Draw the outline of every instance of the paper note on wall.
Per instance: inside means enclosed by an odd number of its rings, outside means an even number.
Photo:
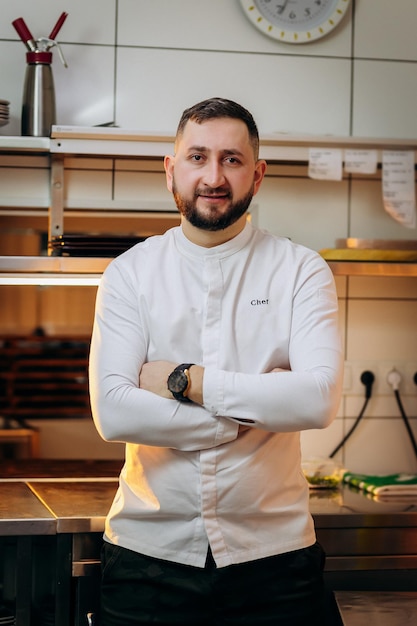
[[[310,178],[322,180],[342,180],[342,149],[331,149],[309,148],[309,161],[308,174]]]
[[[344,168],[346,173],[364,174],[368,175],[376,173],[377,167],[378,154],[377,150],[360,150],[350,149],[344,151]]]
[[[383,151],[383,177],[382,181],[383,199],[384,207],[388,214],[405,227],[411,228],[415,228],[416,224],[415,176],[414,175],[414,151]]]

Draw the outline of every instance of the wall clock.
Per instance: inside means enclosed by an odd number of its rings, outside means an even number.
[[[282,42],[298,44],[311,42],[325,36],[335,28],[342,19],[348,10],[351,0],[240,0],[244,12],[253,25],[266,35]]]

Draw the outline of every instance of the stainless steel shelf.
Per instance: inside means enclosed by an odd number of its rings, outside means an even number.
[[[0,151],[10,152],[19,151],[26,153],[29,152],[46,153],[50,152],[50,137],[2,136],[0,136]]]
[[[53,273],[67,273],[72,274],[76,273],[83,274],[87,273],[89,274],[102,273],[111,260],[110,258],[88,257],[69,257],[47,256],[0,256],[0,272],[7,273],[40,273],[44,272]]]
[[[64,257],[10,256],[1,256],[0,261],[0,285],[62,285],[95,286],[99,283],[102,273],[112,258],[85,257]]]
[[[335,276],[368,276],[413,277],[417,277],[417,263],[382,262],[354,261],[328,261],[328,264]]]
[[[73,154],[110,154],[116,156],[161,157],[173,151],[174,135],[169,133],[145,133],[134,130],[115,128],[93,128],[62,126],[52,126],[50,153]],[[378,161],[382,160],[382,150],[391,149],[405,149],[417,151],[417,139],[407,139],[335,136],[295,135],[277,133],[270,135],[264,135],[260,137],[260,157],[272,162],[305,162],[309,160],[309,147],[327,147],[347,149],[376,149],[378,153]]]
[[[105,155],[135,157],[162,157],[173,150],[174,133],[157,133],[145,132],[133,129],[67,126],[52,126],[51,137],[36,137],[4,136],[0,137],[0,150],[8,152],[32,152],[68,155]],[[309,147],[336,147],[344,149],[377,149],[379,162],[381,160],[382,150],[414,150],[417,157],[417,139],[377,138],[369,137],[298,135],[276,133],[260,136],[260,156],[271,162],[292,161],[308,162]]]
[[[0,283],[13,284],[13,278],[16,284],[22,284],[22,280],[27,280],[26,284],[41,284],[40,282],[36,283],[36,279],[56,278],[60,277],[65,285],[77,278],[92,279],[96,283],[111,260],[110,258],[88,257],[24,256],[0,256]],[[402,277],[417,277],[417,263],[379,262],[345,261],[328,261],[329,266],[335,276],[379,276]],[[87,279],[84,284],[90,284]]]
[[[0,150],[6,151],[39,152],[48,152],[53,154],[114,155],[112,156],[162,157],[173,150],[174,137],[173,133],[147,133],[130,129],[64,126],[53,126],[51,137],[19,137],[6,136],[0,137]],[[338,147],[344,149],[377,149],[378,159],[381,160],[382,149],[405,149],[417,151],[417,139],[407,139],[337,136],[291,135],[277,133],[260,137],[260,156],[272,162],[285,161],[308,161],[309,147]]]

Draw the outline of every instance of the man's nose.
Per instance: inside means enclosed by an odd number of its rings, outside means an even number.
[[[219,163],[214,161],[207,164],[204,174],[204,183],[209,186],[215,188],[220,186],[224,184],[225,178],[222,165]]]

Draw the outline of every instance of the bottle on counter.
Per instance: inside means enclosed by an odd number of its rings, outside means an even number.
[[[60,47],[56,41],[56,37],[68,14],[62,13],[49,37],[41,37],[35,40],[22,18],[15,19],[12,23],[28,50],[26,57],[27,64],[24,83],[22,107],[21,132],[22,136],[33,136],[37,137],[50,136],[51,126],[56,124],[56,114],[55,91],[52,70],[52,54],[51,49],[56,45],[63,65],[67,66]]]

